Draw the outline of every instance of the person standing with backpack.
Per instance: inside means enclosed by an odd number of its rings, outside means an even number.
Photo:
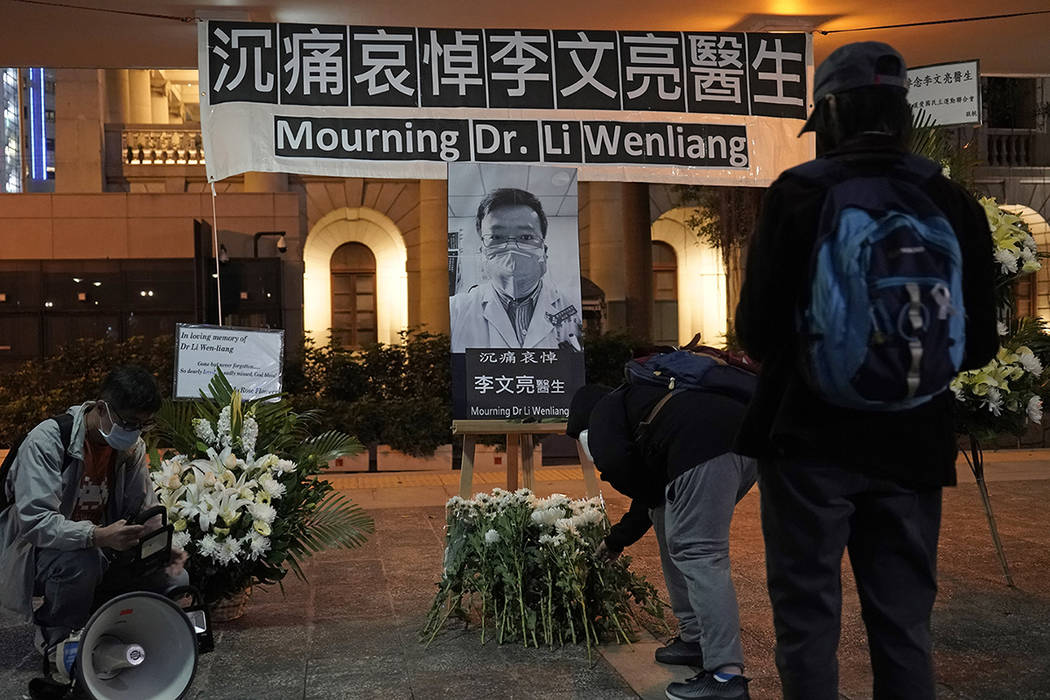
[[[848,549],[867,630],[876,698],[934,699],[935,695],[930,618],[937,590],[936,556],[941,514],[941,488],[956,484],[953,396],[947,385],[957,372],[985,365],[997,351],[992,242],[984,214],[971,194],[942,176],[940,166],[908,152],[911,122],[905,61],[891,45],[861,41],[838,48],[817,69],[814,82],[815,107],[803,130],[816,132],[818,159],[784,172],[765,194],[736,314],[736,332],[745,350],[763,365],[757,389],[738,437],[736,451],[758,458],[768,583],[776,633],[776,661],[786,699],[827,700],[838,699],[837,649],[841,624],[841,559]]]
[[[66,689],[50,680],[55,668],[54,647],[87,622],[102,589],[138,586],[163,591],[188,582],[183,551],[173,549],[171,565],[148,582],[129,580],[126,568],[111,565],[117,554],[133,549],[153,524],[130,524],[139,513],[159,503],[149,478],[146,449],[140,435],[151,423],[162,401],[152,374],[137,366],[124,366],[112,370],[103,382],[99,398],[71,407],[66,414],[41,422],[12,450],[15,454],[1,484],[6,505],[0,513],[0,606],[37,625],[36,643],[43,656],[46,678],[32,680],[30,690],[34,697],[61,697]],[[32,596],[42,596],[42,604],[33,610]]]

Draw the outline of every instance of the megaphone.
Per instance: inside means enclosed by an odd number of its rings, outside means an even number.
[[[61,643],[55,653],[60,670],[75,672],[75,685],[95,700],[180,700],[188,692],[196,671],[198,655],[196,631],[190,619],[181,608],[168,598],[150,592],[133,592],[113,598],[97,610],[80,633],[79,638],[73,637]]]

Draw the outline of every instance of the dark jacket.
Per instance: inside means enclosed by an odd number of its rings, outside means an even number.
[[[622,493],[653,507],[663,504],[664,487],[689,469],[730,451],[747,406],[743,401],[714,391],[688,390],[672,396],[654,418],[641,440],[636,440],[639,423],[648,418],[653,408],[668,392],[663,388],[645,385],[624,385],[601,399],[595,405],[589,422],[588,445],[601,477]]]
[[[799,370],[796,313],[810,281],[811,257],[826,189],[787,170],[767,191],[748,257],[745,280],[735,318],[737,336],[749,354],[763,364],[757,391],[742,426],[735,451],[752,457],[805,457],[831,460],[845,468],[918,488],[954,484],[957,449],[954,428],[954,396],[947,390],[917,408],[899,412],[876,412],[845,409],[825,402],[810,389]],[[943,212],[957,234],[963,257],[963,290],[967,321],[963,370],[981,367],[991,360],[998,348],[993,285],[995,276],[989,227],[981,207],[962,187],[937,174],[921,186],[924,192]],[[869,138],[829,155],[860,173],[878,174],[903,155],[878,138]]]

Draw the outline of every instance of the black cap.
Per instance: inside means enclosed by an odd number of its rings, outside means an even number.
[[[814,81],[814,109],[799,134],[814,130],[814,118],[817,104],[831,94],[835,94],[862,87],[883,86],[907,91],[908,85],[906,65],[902,56],[891,46],[881,42],[870,41],[851,43],[840,47],[831,53],[816,70]]]

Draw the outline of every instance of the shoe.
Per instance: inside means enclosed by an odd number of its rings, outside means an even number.
[[[683,682],[670,683],[665,692],[666,697],[671,700],[750,700],[747,684],[750,680],[741,675],[737,675],[724,682],[717,681],[712,673],[703,672]]]
[[[682,640],[680,636],[676,636],[668,641],[667,645],[656,650],[654,655],[656,662],[673,665],[684,665],[703,668],[703,659],[701,647],[698,642],[689,642]]]

